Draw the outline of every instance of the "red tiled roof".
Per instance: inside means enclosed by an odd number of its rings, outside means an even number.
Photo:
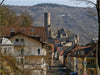
[[[90,53],[95,49],[97,48],[95,47],[93,47],[90,51],[83,56],[84,57],[88,55]]]
[[[10,33],[11,33],[11,29],[13,29],[15,32],[15,34],[20,32],[21,33],[22,33],[28,36],[36,36],[41,37],[41,40],[42,42],[46,40],[45,29],[45,27],[34,26],[24,27],[16,27],[18,26],[14,27],[10,27],[6,26],[7,27],[2,27],[2,35],[6,37],[9,36],[11,36]]]
[[[91,47],[92,46],[87,46],[83,47],[78,47],[79,49],[83,49]]]
[[[67,54],[68,57],[71,53],[72,55],[74,51],[78,49],[81,50],[83,50],[90,47],[93,47],[89,45],[89,46],[82,47],[76,46],[72,51]],[[94,46],[89,52],[82,56],[85,57],[95,49],[96,49],[96,46]],[[95,53],[94,56],[96,56]]]
[[[83,49],[91,47],[92,46],[87,46],[83,47],[79,46],[77,46],[73,49],[75,50],[79,49]]]

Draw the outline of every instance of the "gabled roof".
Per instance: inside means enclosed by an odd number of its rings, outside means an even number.
[[[93,44],[91,45],[90,45],[83,47],[76,46],[72,51],[68,53],[68,55],[77,56],[73,53],[75,52],[73,51],[84,51],[86,53],[83,55],[76,55],[80,57],[86,57],[87,56],[94,51],[96,51],[96,46],[97,45]],[[94,55],[95,57],[95,52]]]
[[[11,32],[15,32],[15,34],[20,32],[21,33],[31,37],[32,36],[40,37],[42,42],[44,42],[46,39],[45,31],[45,27],[34,26],[24,27],[16,27],[18,26],[14,27],[6,26],[7,27],[2,27],[2,35],[5,37],[11,37]]]
[[[13,45],[13,43],[7,38],[1,38],[0,41],[1,41],[0,44],[3,45]]]
[[[86,53],[83,57],[85,57],[91,53],[96,50],[96,46],[94,47]],[[95,54],[94,55],[95,57]]]
[[[61,28],[61,29],[57,31],[61,34],[63,34],[63,36],[66,36],[66,32],[65,32],[64,28]]]

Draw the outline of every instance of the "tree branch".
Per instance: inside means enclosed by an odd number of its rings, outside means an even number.
[[[93,2],[88,0],[75,0],[78,1],[87,1],[85,2],[90,3],[96,6],[97,5]]]
[[[1,0],[3,1],[0,3],[0,7],[2,5],[5,0]]]

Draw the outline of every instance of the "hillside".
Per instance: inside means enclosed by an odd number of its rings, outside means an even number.
[[[97,32],[98,28],[97,20],[96,9],[94,8],[87,8],[71,7],[63,5],[51,4],[37,4],[39,5],[31,6],[8,6],[12,9],[17,13],[17,15],[23,11],[26,11],[32,16],[33,20],[33,25],[36,26],[44,26],[44,13],[46,12],[50,12],[51,14],[51,22],[53,30],[55,30],[55,33],[59,28],[63,27],[68,30],[69,30],[74,33],[79,35],[80,39],[80,43],[83,43],[84,44],[90,41],[91,38],[96,37],[97,37],[98,31]]]

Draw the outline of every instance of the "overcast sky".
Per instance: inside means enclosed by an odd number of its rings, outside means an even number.
[[[72,0],[5,0],[4,4],[9,5],[13,5],[26,6],[30,6],[42,3],[52,3],[64,5],[72,6],[85,7],[92,7],[94,5],[90,4],[85,3],[87,2],[83,2]],[[89,1],[96,2],[96,0],[95,0],[91,0]],[[0,1],[1,3],[1,0]]]

